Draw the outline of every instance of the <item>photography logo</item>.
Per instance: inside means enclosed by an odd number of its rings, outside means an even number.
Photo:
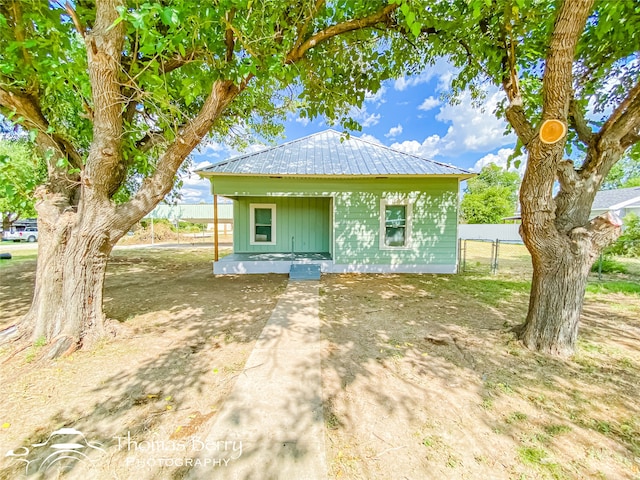
[[[90,442],[81,431],[72,428],[62,428],[51,433],[45,442],[33,444],[29,447],[21,447],[16,450],[9,450],[5,456],[25,464],[25,472],[27,476],[36,473],[43,473],[53,469],[64,471],[70,469],[79,462],[93,464],[90,454],[97,452],[106,453],[101,444],[96,442]]]

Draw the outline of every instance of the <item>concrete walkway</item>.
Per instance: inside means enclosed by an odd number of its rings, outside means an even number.
[[[321,389],[320,324],[318,313],[319,295],[319,283],[314,281],[290,281],[261,334],[233,390],[218,414],[216,422],[205,440],[206,454],[201,454],[202,465],[194,465],[188,479],[257,479],[326,480],[327,476]]]

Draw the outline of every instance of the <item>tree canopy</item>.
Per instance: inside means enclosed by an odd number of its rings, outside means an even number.
[[[514,214],[516,209],[517,193],[520,181],[519,173],[507,171],[492,163],[482,168],[478,176],[468,180],[466,189],[460,205],[462,218],[466,223],[473,224],[480,223],[484,224],[501,223],[503,218]]]
[[[33,194],[35,187],[44,180],[45,172],[42,162],[25,140],[6,140],[0,140],[0,213],[2,217],[2,228],[7,228],[9,224],[20,218],[33,217],[35,213]]]
[[[372,1],[326,2],[322,0],[279,1],[224,0],[204,3],[199,1],[80,0],[73,2],[30,0],[11,0],[0,3],[0,113],[29,131],[47,163],[47,179],[36,191],[39,229],[39,260],[33,303],[19,330],[37,338],[55,339],[54,356],[91,341],[106,332],[102,293],[106,264],[114,244],[173,189],[177,173],[193,150],[208,138],[240,143],[252,134],[270,138],[280,133],[287,113],[297,108],[305,118],[320,115],[355,128],[348,115],[351,108],[362,104],[366,95],[405,68],[409,51],[398,43],[422,33],[408,2],[378,0]]]
[[[636,143],[636,148],[633,149],[611,168],[602,185],[602,189],[607,190],[634,187],[640,186],[640,149]]]

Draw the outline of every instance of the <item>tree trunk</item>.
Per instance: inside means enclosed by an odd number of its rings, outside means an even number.
[[[111,230],[109,225],[112,209],[109,205],[92,205],[91,210],[80,215],[74,212],[59,213],[51,203],[46,202],[39,209],[39,242],[35,289],[31,308],[19,328],[23,334],[31,334],[33,341],[44,338],[51,347],[47,355],[50,359],[71,352],[80,347],[89,347],[106,333],[105,317],[102,308],[104,281],[108,257],[117,239],[110,237]]]
[[[534,268],[528,314],[519,336],[527,348],[545,353],[566,357],[571,355],[574,351],[587,280],[591,266],[597,254],[591,251],[575,253],[567,248],[549,255],[539,251],[533,266]]]

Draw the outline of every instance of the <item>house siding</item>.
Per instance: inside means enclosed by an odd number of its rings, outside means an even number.
[[[360,266],[388,265],[392,267],[422,265],[455,266],[457,259],[457,221],[458,177],[401,177],[381,178],[343,177],[339,179],[317,178],[286,178],[225,176],[213,178],[216,193],[233,198],[236,218],[236,233],[234,245],[235,252],[291,252],[291,237],[300,238],[302,243],[296,242],[296,252],[332,252],[334,263],[358,270]],[[385,199],[407,199],[412,205],[410,246],[402,249],[380,249],[380,200]],[[277,207],[277,246],[249,245],[249,203],[275,203]],[[302,212],[306,204],[316,213],[306,221]],[[324,216],[323,211],[331,212],[329,200],[333,198],[332,224],[330,212]],[[308,245],[309,250],[303,250],[303,245]]]
[[[253,196],[237,198],[234,202],[235,229],[234,240],[234,253],[288,253],[294,251],[298,253],[330,253],[330,240],[331,236],[330,221],[330,199],[314,197],[283,197]],[[275,245],[251,245],[250,210],[250,204],[276,204],[276,218]]]

